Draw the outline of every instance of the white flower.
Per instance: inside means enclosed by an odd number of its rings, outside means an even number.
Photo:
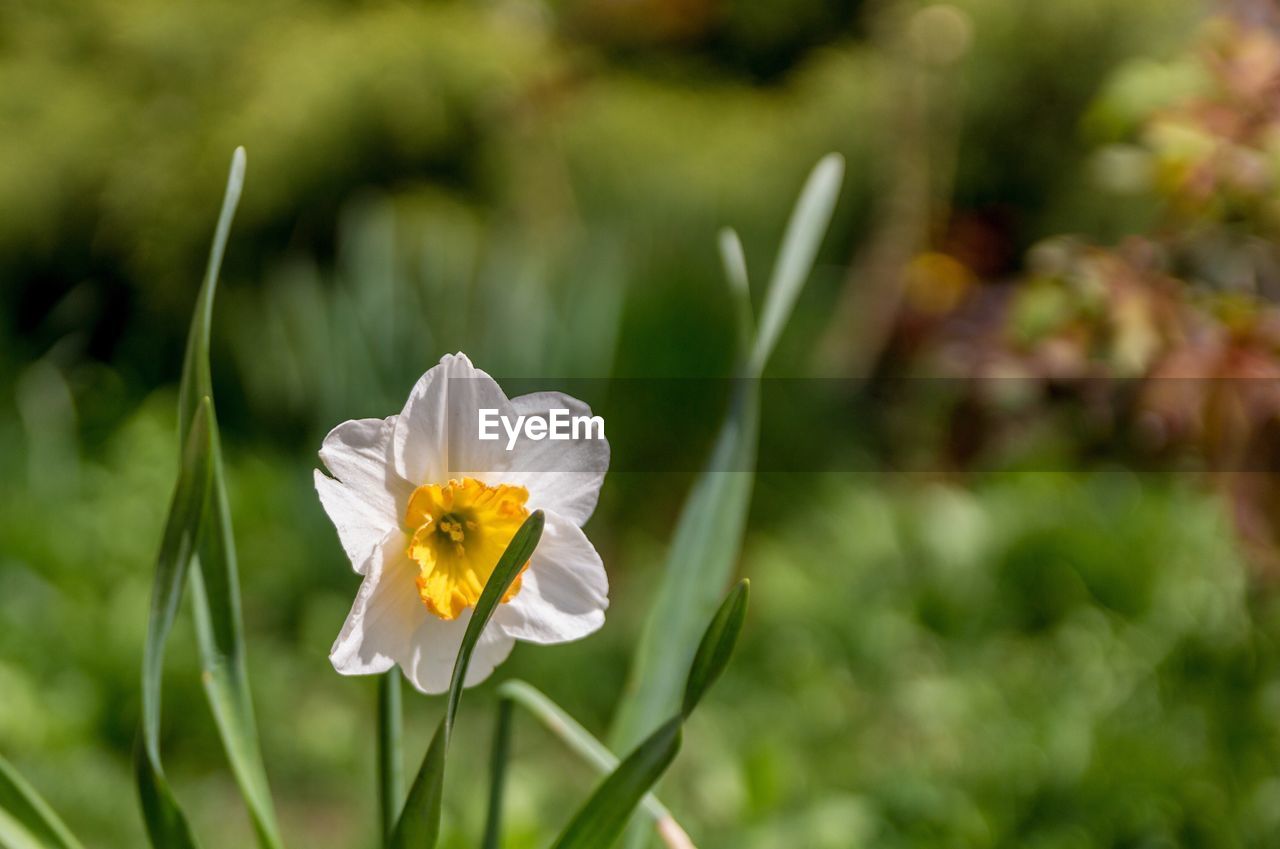
[[[398,664],[416,688],[428,694],[446,691],[459,645],[479,593],[514,533],[533,509],[545,511],[545,530],[533,555],[499,607],[477,645],[465,682],[468,687],[483,681],[509,654],[515,640],[547,644],[574,640],[601,628],[607,604],[607,580],[601,559],[580,527],[593,512],[610,456],[604,436],[561,441],[521,439],[508,451],[506,438],[485,442],[477,438],[478,410],[494,409],[514,422],[519,415],[548,417],[551,409],[568,409],[575,415],[591,415],[585,403],[558,393],[537,393],[508,400],[495,381],[461,354],[446,356],[417,382],[398,417],[345,421],[326,436],[319,455],[333,477],[315,471],[316,489],[355,571],[364,577],[355,601],[329,656],[336,671],[348,675],[382,673]]]

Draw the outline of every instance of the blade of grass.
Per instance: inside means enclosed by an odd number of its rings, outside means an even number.
[[[739,357],[745,360],[750,354],[755,332],[750,296],[749,280],[744,250],[737,232],[730,227],[721,229],[719,236],[719,245],[722,264],[734,303],[735,317],[739,349]]]
[[[141,742],[135,758],[136,775],[146,828],[151,844],[158,849],[194,849],[198,844],[187,820],[166,779],[161,762],[159,739],[161,711],[161,689],[165,643],[177,615],[190,564],[202,533],[203,507],[210,486],[212,406],[207,397],[198,403],[185,444],[180,471],[165,527],[156,567],[142,673],[142,715]]]
[[[662,577],[633,660],[627,688],[609,739],[614,750],[630,749],[677,707],[680,688],[679,670],[684,669],[694,651],[702,624],[710,615],[739,555],[753,485],[760,410],[759,377],[808,274],[829,221],[843,172],[843,160],[833,153],[819,162],[813,170],[791,216],[767,294],[761,326],[744,369],[744,377],[738,381],[708,465],[696,482],[679,518]],[[736,299],[745,304],[746,270],[740,244],[731,230],[721,234],[721,253]]]
[[[750,582],[745,579],[737,584],[724,600],[704,632],[687,675],[681,713],[686,718],[690,715],[727,666],[743,626],[749,601]]]
[[[196,560],[191,569],[191,590],[206,693],[228,760],[247,807],[260,845],[265,849],[281,849],[282,843],[259,745],[246,666],[239,588],[239,575],[215,416],[211,421],[211,470],[209,495],[204,504],[206,532],[202,534]],[[228,180],[205,275],[191,323],[179,393],[179,431],[183,434],[191,419],[193,399],[213,398],[209,355],[212,312],[221,265],[244,178],[246,162],[244,148],[237,148],[233,155]]]
[[[553,849],[607,849],[622,834],[633,811],[673,761],[681,746],[683,725],[711,685],[722,673],[731,655],[745,620],[748,597],[748,584],[743,580],[724,600],[702,637],[686,678],[682,710],[664,723],[638,746],[600,785],[553,844]]]
[[[495,736],[489,811],[483,849],[498,849],[500,841],[501,808],[508,742],[502,735],[509,733],[511,707],[518,705],[526,710],[579,757],[605,775],[616,769],[620,762],[619,758],[554,701],[530,684],[517,680],[509,680],[498,687],[499,704],[498,725]],[[658,832],[670,849],[694,849],[693,844],[667,808],[655,795],[649,793],[641,800],[641,806],[653,819]]]
[[[382,845],[387,845],[395,826],[403,796],[403,720],[401,704],[401,673],[397,667],[379,677],[378,690],[378,757],[379,799],[382,833]]]
[[[710,616],[739,556],[753,487],[760,412],[759,380],[810,270],[830,220],[843,173],[843,158],[831,153],[814,167],[791,215],[766,296],[761,322],[753,344],[742,346],[749,351],[710,459],[682,509],[660,582],[636,648],[626,688],[608,738],[612,748],[619,751],[631,749],[677,708],[680,697],[680,673],[693,655],[702,624]],[[741,290],[746,281],[745,261],[735,236],[721,234],[721,252],[731,286],[740,304],[745,303]],[[644,844],[645,834],[638,827],[627,843],[634,849]],[[750,326],[740,314],[739,327]]]
[[[200,399],[206,396],[212,398],[211,371],[209,357],[212,314],[218,279],[231,226],[243,187],[246,165],[246,155],[243,147],[238,147],[233,153],[229,174],[202,285],[198,295],[187,339],[182,376],[179,389],[179,433],[185,435]]]
[[[727,583],[738,558],[752,490],[759,414],[759,392],[756,380],[741,380],[736,382],[729,412],[719,434],[708,466],[696,481],[679,518],[663,574],[633,658],[628,684],[609,738],[611,748],[620,751],[631,749],[679,706],[681,675],[696,647],[702,625],[713,612],[722,587]]]
[[[513,537],[491,574],[474,608],[459,648],[452,675],[445,712],[432,739],[399,818],[389,844],[392,849],[434,849],[438,838],[442,808],[445,762],[453,725],[464,686],[468,666],[476,644],[503,596],[532,554],[541,536],[545,520],[542,511],[534,511]]]
[[[788,319],[797,298],[810,274],[820,245],[827,231],[843,177],[844,161],[838,154],[828,154],[813,168],[790,218],[771,278],[750,363],[750,373],[757,376],[761,374]]]
[[[83,849],[83,847],[53,810],[4,757],[0,756],[0,849]]]

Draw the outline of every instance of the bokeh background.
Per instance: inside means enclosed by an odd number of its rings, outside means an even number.
[[[319,848],[373,845],[373,681],[335,676],[325,657],[357,585],[310,485],[320,437],[339,420],[394,413],[415,378],[442,354],[461,348],[491,374],[514,378],[720,378],[732,372],[735,325],[714,246],[718,226],[739,229],[755,281],[765,280],[791,202],[811,164],[833,149],[849,163],[835,222],[769,376],[824,381],[813,410],[766,402],[762,464],[740,570],[755,584],[745,645],[692,727],[662,796],[703,849],[894,847],[1263,847],[1280,845],[1280,490],[1274,445],[1280,418],[1280,27],[1269,2],[962,0],[938,4],[865,0],[213,0],[11,0],[0,6],[0,747],[92,847],[142,846],[130,765],[151,570],[176,466],[175,395],[182,346],[232,147],[247,147],[250,167],[216,312],[213,365],[241,563],[251,671],[269,771],[290,845]],[[699,451],[716,432],[718,409],[675,418],[636,407],[609,429],[685,448],[676,463],[613,474],[589,529],[611,572],[613,607],[603,632],[577,645],[518,649],[496,677],[524,676],[601,734],[607,725]],[[165,745],[168,771],[210,846],[248,845],[251,835],[204,704],[189,624],[180,624],[168,656]],[[511,803],[512,847],[545,845],[595,779],[530,721],[519,724]],[[479,832],[493,683],[467,699],[450,771],[448,846]],[[442,706],[416,694],[407,700],[410,757],[415,763]]]

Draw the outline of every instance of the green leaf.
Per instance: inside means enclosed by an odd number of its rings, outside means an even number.
[[[728,414],[719,434],[708,466],[696,481],[679,519],[663,574],[633,658],[629,681],[609,738],[611,747],[618,751],[629,750],[679,707],[682,693],[682,676],[693,656],[704,624],[714,611],[723,587],[729,580],[740,551],[753,484],[759,410],[758,383],[753,380],[737,381]]]
[[[720,676],[727,665],[744,623],[749,597],[749,581],[743,579],[730,593],[715,615],[703,636],[687,676],[682,713],[686,717],[691,713],[710,687]]]
[[[749,280],[744,251],[738,234],[731,228],[723,228],[719,235],[719,245],[722,263],[726,278],[730,284],[730,292],[733,297],[740,358],[749,358],[755,332],[750,296]]]
[[[826,156],[815,166],[808,179],[790,219],[772,275],[750,364],[750,373],[757,376],[762,374],[766,363],[790,315],[796,299],[809,276],[821,242],[827,231],[843,177],[844,166],[843,157],[833,153]]]
[[[705,631],[685,682],[685,710],[669,719],[646,739],[603,781],[553,845],[553,849],[607,849],[625,829],[633,811],[666,770],[681,747],[683,724],[709,687],[720,675],[733,651],[745,617],[748,595],[746,582],[741,582],[724,600]]]
[[[553,849],[606,849],[621,835],[638,803],[665,772],[678,753],[682,740],[683,716],[677,716],[668,720],[636,748],[598,787],[587,802],[553,844]]]
[[[202,286],[199,292],[188,335],[179,394],[179,434],[186,434],[197,405],[203,397],[212,397],[211,372],[209,359],[212,313],[218,278],[231,226],[243,187],[246,165],[246,155],[243,147],[237,147],[233,154],[229,175]]]
[[[510,680],[500,685],[497,692],[500,700],[493,752],[489,812],[483,848],[498,849],[500,842],[501,807],[510,734],[511,708],[516,705],[526,710],[579,757],[605,775],[614,771],[619,765],[619,758],[554,701],[530,684],[517,680]],[[662,828],[670,830],[678,827],[669,811],[656,796],[649,792],[641,801],[642,806]]]
[[[693,658],[703,623],[710,617],[739,557],[753,487],[760,412],[759,378],[811,268],[819,244],[827,228],[843,172],[843,160],[833,153],[819,162],[810,175],[790,219],[766,297],[763,317],[748,360],[744,362],[708,464],[696,481],[679,518],[659,586],[650,607],[631,666],[627,685],[608,740],[615,751],[629,750],[678,709],[681,699],[681,673]],[[733,291],[740,292],[746,276],[737,237],[721,235],[721,250]],[[644,842],[638,830],[630,845],[636,847]]]
[[[82,845],[49,806],[4,757],[0,756],[0,849],[83,849]]]
[[[445,713],[432,739],[389,843],[393,849],[433,849],[438,839],[443,797],[445,762],[453,725],[464,686],[468,666],[476,644],[505,593],[532,555],[542,534],[545,519],[542,511],[534,511],[518,530],[492,572],[474,608],[463,637],[454,666]]]
[[[210,416],[211,464],[209,493],[202,506],[205,527],[191,571],[191,591],[206,694],[229,763],[247,807],[260,845],[266,849],[280,849],[282,844],[259,744],[246,668],[237,562],[216,419]],[[196,399],[213,398],[209,357],[212,314],[218,278],[230,229],[243,184],[246,162],[244,148],[235,149],[203,284],[199,293],[190,328],[179,394],[179,433],[186,433]]]
[[[149,838],[155,849],[193,849],[198,843],[164,775],[159,748],[162,673],[165,644],[177,614],[191,561],[203,532],[203,510],[210,484],[212,406],[207,396],[198,403],[186,440],[182,463],[166,523],[156,567],[142,671],[142,718],[141,741],[135,763],[141,804]]]

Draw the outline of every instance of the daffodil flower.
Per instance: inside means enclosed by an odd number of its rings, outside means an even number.
[[[418,380],[399,416],[348,421],[330,431],[319,453],[331,476],[315,471],[315,487],[355,571],[364,576],[357,597],[329,656],[336,671],[348,675],[383,673],[397,664],[415,687],[428,694],[447,690],[457,650],[479,594],[516,530],[534,509],[545,511],[545,529],[536,550],[504,598],[476,646],[465,684],[470,687],[484,680],[510,654],[515,640],[552,645],[584,637],[602,626],[607,605],[607,578],[601,559],[581,528],[594,510],[610,455],[603,434],[569,440],[519,438],[510,450],[505,440],[478,439],[477,420],[481,409],[509,418],[547,417],[553,409],[591,415],[585,403],[559,393],[543,392],[508,399],[492,378],[460,354],[445,357]]]

